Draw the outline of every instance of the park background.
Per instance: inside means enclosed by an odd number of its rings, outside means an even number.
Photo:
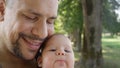
[[[120,52],[119,54],[120,48],[120,15],[119,17],[120,9],[120,0],[59,0],[59,4],[58,17],[54,24],[55,24],[55,29],[56,33],[58,32],[62,33],[66,35],[71,39],[75,55],[75,68],[120,68]]]

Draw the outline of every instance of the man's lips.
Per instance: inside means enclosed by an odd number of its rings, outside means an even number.
[[[31,51],[32,50],[38,50],[42,43],[42,41],[37,40],[33,40],[26,37],[22,37],[25,42],[26,44],[27,42],[27,44]]]

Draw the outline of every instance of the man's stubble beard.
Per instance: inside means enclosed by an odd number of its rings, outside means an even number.
[[[19,36],[18,38],[15,42],[14,44],[13,42],[14,48],[13,46],[13,51],[14,55],[24,60],[25,60],[20,49],[20,45],[21,46],[19,42],[20,38],[21,38],[19,34]]]
[[[22,33],[19,33],[19,37],[18,38],[13,44],[13,51],[14,55],[23,60],[28,61],[30,61],[23,57],[25,56],[23,55],[21,49],[20,48],[22,44],[20,44],[19,40],[20,42],[20,38],[21,40],[23,36],[27,36]],[[32,60],[31,58],[30,60]]]
[[[19,33],[18,39],[13,43],[14,47],[13,48],[13,52],[15,55],[16,56],[24,60],[28,60],[26,59],[25,59],[22,53],[20,48],[22,44],[19,43],[20,39],[23,39],[21,38],[26,37],[30,39],[35,40],[44,41],[46,39],[42,39],[36,36],[32,35],[27,35],[23,33]],[[33,53],[35,52],[31,50],[30,52]],[[32,58],[31,60],[33,60]]]

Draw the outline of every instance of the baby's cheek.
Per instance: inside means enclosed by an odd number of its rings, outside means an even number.
[[[42,64],[42,67],[45,68],[54,68],[52,67],[53,65],[54,60],[50,57],[44,57]]]

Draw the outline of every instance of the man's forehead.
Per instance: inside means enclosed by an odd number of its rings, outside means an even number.
[[[43,17],[44,15],[43,14],[38,12],[31,9],[26,9],[21,12],[25,13],[32,14],[36,16]],[[52,18],[50,19],[56,19],[57,18],[57,14],[54,14],[48,17]],[[51,14],[52,14],[52,13],[51,12]]]
[[[34,0],[36,1],[32,0],[20,0],[19,4],[20,6],[32,8],[41,10],[41,9],[45,8],[43,9],[48,9],[49,11],[54,10],[52,11],[56,11],[57,7],[58,9],[58,4],[57,0]],[[53,8],[54,8],[54,9],[53,10]]]
[[[12,5],[18,3],[20,3],[22,7],[22,4],[26,3],[25,4],[33,5],[37,5],[38,4],[39,6],[40,2],[42,4],[46,3],[46,5],[49,4],[58,4],[58,0],[34,0],[36,1],[32,0],[0,0],[1,1],[5,1],[8,5],[8,3]]]
[[[25,3],[37,4],[42,3],[40,4],[44,3],[49,4],[54,3],[58,3],[58,0],[34,0],[36,1],[32,0],[19,0],[17,1],[21,1]]]

